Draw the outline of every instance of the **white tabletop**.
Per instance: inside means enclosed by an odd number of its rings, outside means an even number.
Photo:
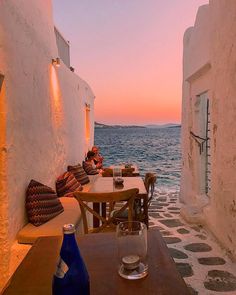
[[[139,190],[139,196],[146,195],[147,195],[147,192],[142,178],[140,177],[123,177],[124,181],[123,186],[115,186],[113,182],[113,178],[111,177],[97,177],[90,189],[89,192],[97,193],[102,192],[111,192],[116,191],[125,190],[133,188],[138,188]]]

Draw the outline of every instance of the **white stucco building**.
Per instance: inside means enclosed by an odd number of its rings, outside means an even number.
[[[26,221],[25,210],[25,190],[30,180],[34,179],[55,188],[55,180],[62,172],[66,171],[67,165],[81,163],[85,153],[93,144],[94,130],[93,123],[94,95],[88,84],[75,74],[70,68],[69,45],[55,28],[52,16],[52,1],[2,0],[0,4],[0,258],[0,289],[4,283],[8,272],[11,246],[19,229],[23,227]],[[52,60],[60,56],[60,67],[52,64]]]
[[[180,198],[185,205],[181,213],[188,221],[205,224],[235,259],[236,257],[236,129],[235,125],[236,117],[236,0],[210,0],[208,5],[201,6],[198,11],[194,27],[188,28],[185,33],[184,38],[183,69],[183,91],[182,114],[182,150],[183,154],[181,188]]]

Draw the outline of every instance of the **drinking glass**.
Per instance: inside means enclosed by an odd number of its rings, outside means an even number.
[[[118,183],[121,178],[122,180],[122,170],[120,166],[115,166],[113,169],[113,179],[116,184],[117,181]]]
[[[141,222],[137,221],[126,221],[120,223],[117,225],[116,234],[118,246],[118,257],[119,261],[118,272],[120,276],[126,279],[133,280],[144,278],[148,273],[148,266],[146,257],[147,255],[147,229],[145,224]]]

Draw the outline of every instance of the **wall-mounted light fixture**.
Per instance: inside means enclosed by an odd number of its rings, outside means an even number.
[[[86,111],[90,111],[90,104],[86,103],[85,104]]]
[[[60,67],[60,58],[58,57],[54,59],[52,59],[52,64],[58,67]]]

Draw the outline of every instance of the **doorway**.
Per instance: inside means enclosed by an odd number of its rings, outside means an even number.
[[[210,131],[211,126],[210,117],[210,108],[208,94],[209,93],[205,92],[196,96],[194,104],[194,131],[190,133],[194,139],[196,143],[195,153],[196,157],[196,166],[197,186],[197,190],[199,194],[209,195],[211,187],[211,146],[210,135],[211,129]]]

